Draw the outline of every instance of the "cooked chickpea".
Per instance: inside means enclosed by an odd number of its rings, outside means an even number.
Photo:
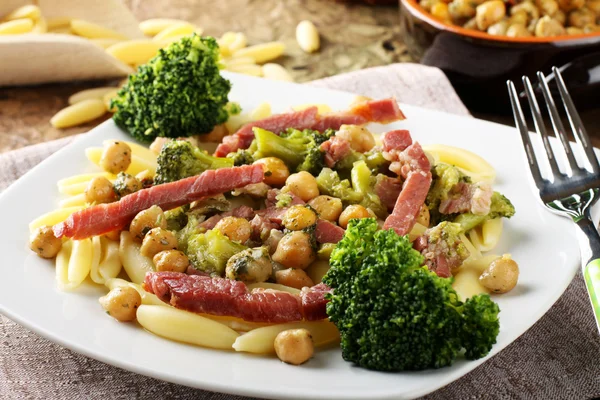
[[[62,248],[62,239],[56,238],[53,232],[52,227],[48,226],[43,226],[36,229],[30,236],[30,249],[33,251],[39,256],[43,258],[54,258]]]
[[[431,15],[435,18],[445,22],[447,22],[451,21],[450,14],[448,10],[448,6],[445,2],[440,2],[435,4],[431,7]]]
[[[464,28],[469,29],[478,30],[476,20],[474,17],[470,19],[464,24]]]
[[[566,13],[559,9],[556,12],[552,17],[554,19],[562,25],[564,26],[566,23],[566,17],[567,19]]]
[[[129,230],[135,241],[141,242],[149,231],[154,228],[161,228],[166,229],[167,225],[167,220],[161,208],[157,206],[153,206],[137,214],[131,222]]]
[[[519,12],[513,13],[512,13],[510,18],[509,19],[509,26],[515,24],[519,24],[524,26],[528,24],[530,18],[528,14],[525,10],[520,10]]]
[[[314,345],[311,333],[305,329],[294,329],[281,332],[276,336],[274,343],[275,352],[280,360],[287,363],[295,365],[299,365],[309,360],[313,356],[314,350]]]
[[[136,317],[136,312],[141,303],[141,297],[137,290],[130,287],[119,287],[113,289],[106,295],[100,298],[99,301],[106,313],[121,322],[133,321]]]
[[[432,7],[436,4],[440,2],[442,0],[421,0],[421,2],[419,3],[426,11],[430,12]]]
[[[556,0],[535,0],[535,3],[539,10],[541,10],[543,15],[552,16],[556,13],[559,8],[558,3]]]
[[[264,245],[268,247],[270,255],[271,254],[272,255],[276,250],[280,240],[283,238],[284,234],[283,232],[276,229],[271,229],[269,233],[269,235],[266,240],[263,241]]]
[[[273,272],[273,264],[267,247],[258,247],[244,250],[234,255],[228,260],[225,271],[226,277],[232,280],[237,280],[249,283],[265,282],[270,278]]]
[[[591,10],[593,12],[600,17],[600,0],[587,0],[585,4],[587,8]]]
[[[583,29],[574,27],[567,27],[566,30],[569,35],[575,35],[582,34],[584,33]]]
[[[285,213],[282,219],[283,226],[289,230],[295,231],[302,230],[306,228],[315,224],[317,220],[317,217],[314,211],[307,207],[303,205],[294,205],[289,208]]]
[[[506,10],[505,3],[501,0],[491,0],[493,1],[488,1],[476,7],[476,19],[477,25],[480,30],[487,30],[488,27],[499,21],[503,19],[506,14]]]
[[[113,189],[116,195],[120,197],[123,197],[138,191],[142,189],[142,182],[134,176],[121,172],[117,177],[113,185]]]
[[[349,205],[341,214],[338,223],[342,228],[346,229],[350,220],[353,219],[369,218],[372,217],[371,213],[364,207],[360,205]]]
[[[475,16],[476,13],[475,6],[471,1],[467,0],[453,0],[448,6],[448,11],[451,18],[455,21],[460,21],[465,19],[469,19]]]
[[[320,218],[333,222],[337,221],[343,209],[342,202],[339,198],[324,195],[320,195],[311,200],[308,204],[315,210]]]
[[[314,286],[314,283],[304,270],[300,269],[289,268],[275,272],[275,279],[277,283],[294,288],[301,289],[304,287],[310,287]]]
[[[336,136],[340,137],[348,141],[352,149],[362,153],[369,151],[375,146],[375,139],[372,133],[364,127],[359,125],[342,125],[336,134]],[[435,9],[441,5],[445,6],[445,15],[449,20],[448,11],[448,6],[444,3],[438,3],[432,7],[432,15]]]
[[[512,37],[528,37],[533,35],[531,33],[524,25],[520,24],[512,24],[508,29],[506,33],[507,36]]]
[[[254,164],[262,164],[264,171],[264,183],[271,186],[281,187],[285,184],[287,179],[290,175],[290,171],[284,162],[280,159],[276,157],[265,157],[254,162]]]
[[[519,272],[518,264],[508,255],[503,255],[502,257],[495,260],[488,267],[481,275],[479,279],[482,285],[494,293],[505,293],[513,289],[516,285],[518,280]]]
[[[139,180],[142,186],[142,188],[144,188],[152,186],[154,180],[153,176],[149,170],[144,170],[139,173],[134,177]]]
[[[86,202],[94,204],[107,203],[112,202],[116,200],[116,195],[114,190],[113,185],[107,178],[100,176],[101,177],[96,177],[90,180],[84,193],[85,195]]]
[[[251,224],[247,220],[243,218],[229,216],[222,219],[215,225],[214,229],[219,231],[226,236],[231,240],[243,243],[250,239],[250,237],[253,231]]]
[[[143,256],[153,258],[156,254],[166,250],[177,249],[177,239],[173,233],[163,228],[153,228],[144,237],[140,251]]]
[[[130,146],[124,142],[116,141],[112,141],[106,144],[100,160],[100,166],[106,171],[113,174],[117,174],[120,172],[125,172],[131,163],[132,153]]]
[[[582,8],[585,4],[585,0],[558,0],[559,7],[564,11],[567,12],[578,9]]]
[[[508,19],[504,19],[504,20],[498,22],[492,25],[487,29],[487,33],[493,35],[501,36],[506,34],[506,30],[507,31],[510,24]]]
[[[538,8],[531,2],[527,1],[522,2],[516,5],[511,8],[510,12],[513,17],[522,12],[524,12],[527,16],[527,21],[524,21],[524,25],[531,20],[537,20],[540,16]]]
[[[283,236],[279,242],[276,250],[272,257],[272,259],[288,268],[295,268],[304,269],[310,265],[316,258],[315,250],[313,248],[310,237],[307,233],[300,231],[294,231]]]
[[[535,29],[535,36],[542,37],[546,37],[564,35],[566,32],[565,28],[557,21],[546,15],[538,20]]]
[[[584,33],[591,33],[600,32],[600,26],[593,24],[589,24],[584,27],[583,30]]]
[[[319,195],[319,191],[318,187],[317,182],[314,176],[309,173],[305,171],[300,172],[296,173],[289,176],[286,181],[286,186],[290,192],[294,193],[296,196],[300,197],[303,201],[307,202]]]
[[[153,257],[153,261],[155,265],[157,271],[185,272],[190,264],[187,256],[182,252],[178,250],[166,250],[158,253]]]
[[[596,16],[593,12],[586,8],[575,10],[568,14],[568,21],[569,25],[574,27],[585,28],[585,26],[595,24]]]
[[[416,222],[426,227],[429,227],[430,221],[430,214],[429,209],[425,203],[421,208],[417,217]]]

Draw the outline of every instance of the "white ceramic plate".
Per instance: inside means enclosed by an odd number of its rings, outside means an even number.
[[[391,374],[363,370],[343,361],[338,347],[319,351],[311,361],[299,367],[284,364],[274,358],[211,350],[168,341],[150,334],[134,324],[118,323],[101,311],[97,298],[104,293],[103,288],[89,285],[71,293],[60,292],[55,286],[53,262],[40,259],[28,249],[28,223],[36,217],[57,207],[59,198],[55,183],[60,179],[78,173],[95,170],[84,154],[85,147],[100,145],[106,138],[128,139],[112,122],[108,121],[46,160],[29,172],[0,196],[0,246],[2,257],[0,265],[0,312],[37,333],[70,349],[107,363],[142,374],[181,384],[214,391],[269,398],[392,399],[411,398],[429,393],[461,377],[510,344],[544,314],[564,291],[577,270],[578,254],[575,240],[567,236],[572,228],[569,221],[553,215],[538,204],[532,192],[519,138],[514,129],[500,125],[409,106],[401,106],[409,119],[387,126],[372,126],[375,131],[381,132],[394,128],[410,129],[414,138],[424,144],[443,143],[465,148],[483,156],[496,168],[498,176],[495,188],[508,196],[516,206],[517,216],[504,224],[505,231],[497,253],[510,252],[520,265],[521,274],[517,288],[510,293],[494,297],[501,309],[501,329],[497,343],[488,357],[477,361],[458,361],[451,367],[420,372]],[[345,109],[355,97],[351,94],[229,74],[233,84],[232,100],[239,101],[246,111],[265,101],[270,102],[274,112],[282,112],[297,104],[326,103],[334,109]]]

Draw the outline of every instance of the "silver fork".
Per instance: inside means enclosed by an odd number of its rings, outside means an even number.
[[[581,266],[597,325],[600,331],[600,236],[590,216],[590,209],[600,196],[600,166],[591,143],[559,70],[555,66],[553,70],[561,98],[575,138],[588,163],[588,169],[578,165],[567,137],[557,109],[544,75],[539,71],[537,75],[555,134],[561,141],[568,164],[561,169],[550,142],[538,103],[529,78],[523,77],[526,95],[532,114],[535,127],[542,140],[551,172],[548,177],[542,176],[531,141],[525,118],[522,111],[516,89],[512,81],[507,82],[515,123],[520,131],[530,170],[544,205],[554,212],[572,219],[578,227],[578,236],[581,254]]]

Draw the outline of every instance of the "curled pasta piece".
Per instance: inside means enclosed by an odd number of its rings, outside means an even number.
[[[271,116],[272,114],[271,107],[270,103],[266,102],[263,102],[256,107],[256,108],[251,111],[250,116],[251,120],[254,121],[262,119],[264,119]]]
[[[155,334],[172,340],[211,348],[224,349],[231,349],[239,335],[236,331],[221,323],[205,317],[171,307],[154,305],[146,305],[142,304],[137,311],[137,321],[147,330]]]
[[[77,92],[69,97],[68,102],[71,105],[75,104],[84,100],[93,99],[102,99],[105,94],[116,89],[113,87],[99,87],[97,88],[88,89]]]
[[[256,63],[260,63],[261,64],[279,57],[282,56],[285,50],[285,44],[281,42],[270,42],[251,46],[233,52],[234,55],[238,57],[250,57],[254,59]]]
[[[6,22],[0,23],[0,35],[4,35],[21,34],[31,32],[34,26],[34,22],[28,18],[19,19],[13,20]]]
[[[162,41],[170,38],[177,37],[184,35],[191,35],[195,29],[194,25],[187,22],[179,22],[165,28],[154,36],[153,40],[158,41]]]
[[[318,110],[318,113],[321,114],[328,113],[332,111],[332,109],[329,105],[320,103],[310,104],[303,104],[291,107],[295,111],[301,111],[306,109],[310,107],[316,106]]]
[[[99,38],[108,38],[124,40],[128,39],[125,35],[110,29],[91,22],[79,19],[73,19],[70,24],[71,30],[76,34],[80,36],[92,39]]]
[[[271,105],[267,102],[263,102],[254,109],[249,113],[244,113],[230,116],[228,120],[224,123],[226,128],[229,133],[233,133],[238,130],[241,126],[245,124],[259,119],[263,119],[271,116]]]
[[[115,176],[109,173],[105,172],[100,173],[82,174],[76,175],[62,179],[57,182],[57,186],[59,187],[59,192],[61,187],[65,186],[69,186],[75,184],[85,182],[86,184],[92,179],[96,177],[102,176],[108,179],[115,179]]]
[[[310,265],[305,271],[309,277],[310,277],[314,284],[320,283],[325,275],[330,269],[330,265],[328,261],[322,260],[317,260]]]
[[[80,101],[61,110],[52,117],[50,121],[55,128],[66,128],[82,124],[91,121],[104,115],[107,111],[102,100],[93,98]]]
[[[483,293],[487,293],[487,289],[479,282],[480,273],[474,268],[466,268],[460,270],[454,277],[452,286],[457,293],[460,299],[463,301],[475,295]]]
[[[261,282],[263,283],[258,283],[248,284],[247,286],[249,290],[258,289],[268,289],[282,291],[287,292],[292,294],[296,294],[296,295],[300,293],[300,290],[287,286],[279,284],[266,282]]]
[[[276,337],[280,332],[291,329],[306,329],[311,333],[315,346],[320,346],[335,342],[339,340],[339,332],[335,325],[327,320],[313,322],[300,322],[274,325],[256,329],[238,337],[232,347],[237,351],[264,354],[274,353],[274,342]]]
[[[90,273],[90,277],[95,283],[104,284],[106,280],[116,277],[120,273],[122,266],[119,254],[119,243],[108,239],[104,237],[99,237],[97,236],[92,238],[92,240],[94,251],[94,257],[98,257],[98,261],[93,263]]]
[[[65,291],[75,289],[83,282],[90,272],[93,260],[93,252],[91,238],[78,241],[66,241],[63,246],[56,259],[56,278],[59,289]]]
[[[86,206],[87,202],[86,198],[85,193],[81,193],[76,195],[75,195],[62,200],[59,203],[59,207],[62,208],[67,208],[78,207],[82,208]]]
[[[154,265],[152,259],[144,256],[140,252],[140,245],[133,241],[131,234],[127,231],[122,231],[120,239],[119,255],[123,268],[133,283],[141,284],[144,280],[146,273],[154,271]]]
[[[481,258],[483,256],[482,255],[478,248],[475,247],[467,237],[463,234],[462,233],[459,237],[467,249],[469,253],[469,256],[465,262]]]
[[[263,77],[262,67],[260,65],[250,64],[241,64],[239,65],[232,65],[227,67],[228,71],[239,73],[252,76]]]
[[[133,148],[132,150],[132,158],[131,163],[126,172],[131,175],[136,175],[144,170],[148,170],[153,175],[155,174],[157,166],[156,160],[151,161],[144,157],[137,154]],[[91,147],[86,149],[86,155],[89,160],[93,163],[99,166],[101,157],[103,152],[103,148],[97,147]]]
[[[36,229],[42,226],[52,226],[65,220],[73,213],[82,209],[82,206],[75,206],[73,207],[60,208],[49,212],[41,216],[30,222],[29,227],[30,231],[32,232]]]
[[[488,162],[478,155],[467,150],[451,146],[438,144],[422,146],[424,150],[435,158],[436,162],[446,163],[457,167],[475,181],[482,181],[493,182],[495,178],[496,174],[495,170]]]
[[[140,30],[147,36],[153,36],[166,29],[174,25],[185,23],[187,22],[182,20],[177,19],[161,18],[153,18],[155,19],[150,19],[140,22],[139,25]]]
[[[162,46],[160,43],[148,40],[133,40],[129,41],[126,41],[115,44],[106,49],[107,53],[108,53],[122,62],[126,64],[142,64],[147,62],[156,55]]]
[[[415,223],[415,224],[409,233],[409,240],[412,241],[416,240],[416,239],[424,234],[427,229],[428,228],[424,226],[419,223]]]
[[[110,290],[120,287],[130,287],[136,290],[140,295],[142,299],[142,304],[151,305],[166,306],[170,306],[163,302],[155,295],[144,290],[141,285],[118,278],[112,278],[105,280],[104,285]]]

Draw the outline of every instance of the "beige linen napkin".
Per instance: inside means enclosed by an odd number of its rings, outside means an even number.
[[[547,314],[526,333],[498,355],[461,379],[427,396],[429,400],[458,399],[588,399],[600,396],[600,342],[581,275],[579,273],[565,293]],[[81,398],[124,399],[134,398],[153,399],[171,398],[186,399],[242,400],[242,397],[208,392],[164,382],[122,370],[72,352],[42,338],[0,315],[0,399],[77,399]],[[399,101],[465,115],[469,115],[444,75],[438,69],[408,64],[369,69],[309,83],[315,86],[344,90],[373,97],[396,96]],[[0,191],[46,157],[70,142],[72,137],[57,141],[28,147],[0,156]]]

